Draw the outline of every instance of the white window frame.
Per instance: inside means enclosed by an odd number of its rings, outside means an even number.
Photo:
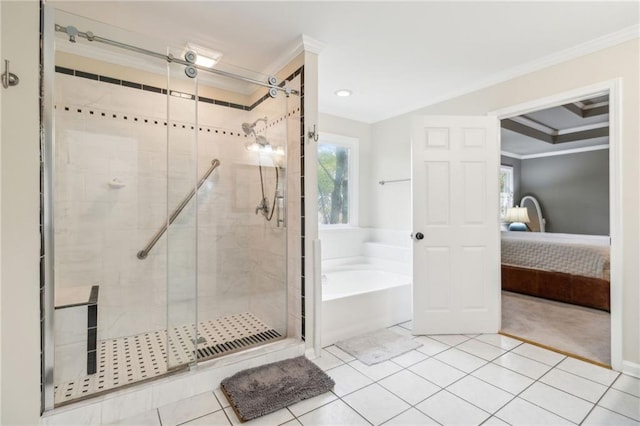
[[[329,133],[320,132],[319,136],[318,145],[324,143],[344,147],[349,149],[349,206],[349,222],[345,224],[326,224],[318,223],[319,229],[327,229],[348,228],[357,227],[359,222],[359,165],[359,139],[347,136]]]
[[[509,165],[504,165],[500,164],[500,174],[506,173],[510,178],[510,187],[511,205],[508,207],[514,207],[514,167]],[[502,211],[502,195],[504,192],[500,191],[500,203],[501,201],[500,210],[500,218],[503,219],[507,213]]]

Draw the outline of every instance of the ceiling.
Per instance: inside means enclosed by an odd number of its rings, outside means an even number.
[[[527,158],[538,154],[587,148],[592,149],[609,145],[609,95],[603,95],[529,113],[501,121],[501,150],[508,155]]]
[[[321,112],[370,123],[404,113],[499,81],[514,75],[559,53],[594,40],[627,38],[629,27],[638,25],[640,12],[638,1],[498,2],[471,1],[467,2],[400,2],[260,1],[256,2],[234,1],[118,1],[48,1],[60,9],[164,41],[171,46],[183,46],[190,42],[222,52],[224,63],[268,74],[273,72],[295,51],[303,34],[325,45],[319,56],[319,108]],[[348,88],[354,94],[346,98],[336,97],[334,91]]]

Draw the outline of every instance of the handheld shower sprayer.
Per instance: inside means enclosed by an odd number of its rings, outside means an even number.
[[[277,207],[276,204],[279,198],[279,184],[280,180],[278,166],[275,166],[275,185],[273,203],[270,207],[268,199],[265,194],[265,186],[263,174],[263,168],[260,162],[260,157],[258,157],[259,163],[260,186],[262,197],[258,205],[255,210],[255,214],[262,214],[267,221],[271,221]],[[242,128],[246,136],[253,135],[255,140],[247,142],[245,146],[247,150],[254,151],[272,153],[274,152],[273,148],[267,139],[264,135],[257,135],[255,131],[255,126],[260,122],[268,123],[268,118],[266,117],[256,119],[253,123],[242,123]],[[277,222],[277,227],[282,222],[278,217]]]
[[[258,122],[262,121],[266,123],[267,123],[267,117],[265,116],[264,118],[260,118],[256,120],[252,123],[242,123],[242,128],[246,135],[254,134],[255,136],[255,126],[256,126]]]

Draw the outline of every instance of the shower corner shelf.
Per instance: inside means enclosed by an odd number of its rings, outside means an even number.
[[[126,186],[126,184],[119,179],[117,178],[112,178],[108,183],[109,187],[111,188],[118,189],[122,188]]]

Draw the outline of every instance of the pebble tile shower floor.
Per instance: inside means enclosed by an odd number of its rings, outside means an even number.
[[[167,372],[166,329],[121,338],[99,341],[98,348],[97,373],[69,382],[56,384],[54,392],[54,404],[61,404],[121,386],[157,376]],[[282,337],[276,330],[272,329],[249,312],[198,323],[197,358],[202,360],[219,356],[276,340]],[[169,347],[168,359],[171,365],[186,364],[194,360],[193,345],[195,338],[193,324],[172,328],[168,333]]]

